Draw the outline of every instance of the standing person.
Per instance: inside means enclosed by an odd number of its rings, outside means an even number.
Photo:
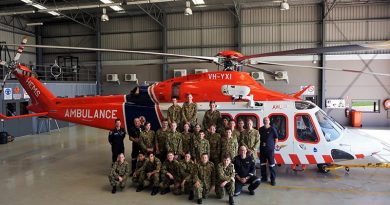
[[[233,161],[234,167],[236,171],[235,190],[234,196],[236,196],[240,195],[243,186],[249,184],[248,190],[250,195],[255,195],[255,191],[254,190],[261,184],[260,179],[256,176],[255,171],[256,171],[255,162],[252,156],[248,155],[247,154],[247,148],[244,146],[240,146],[239,152],[238,156],[234,157]]]
[[[180,163],[176,160],[174,159],[174,155],[172,152],[168,152],[166,159],[162,166],[161,173],[161,181],[160,185],[161,191],[161,195],[163,195],[170,192],[170,185],[173,184],[174,188],[173,193],[176,195],[180,194],[180,189],[179,189],[181,182],[181,172]]]
[[[237,140],[233,138],[232,133],[233,132],[229,129],[227,129],[226,132],[225,137],[222,138],[221,143],[221,158],[226,155],[235,156],[237,155],[238,149],[238,144]]]
[[[145,163],[146,162],[145,155],[144,153],[139,153],[137,158],[136,169],[132,176],[132,182],[138,186],[140,182],[139,180],[141,172],[141,169]]]
[[[248,150],[248,154],[251,155],[256,161],[257,155],[257,150],[259,146],[260,142],[260,136],[259,131],[253,128],[253,121],[250,119],[248,119],[247,122],[247,130],[243,132],[241,139],[241,144],[239,145],[243,145],[246,146]]]
[[[125,187],[127,179],[127,178],[129,175],[130,171],[130,167],[127,161],[125,161],[125,157],[123,153],[120,153],[117,158],[117,160],[113,165],[111,169],[110,173],[108,177],[111,185],[112,187],[112,193],[115,194],[117,190],[117,185],[119,185],[121,190]]]
[[[205,154],[202,154],[200,163],[196,166],[194,173],[193,180],[194,178],[194,194],[197,198],[197,202],[198,204],[202,204],[202,199],[204,199],[208,198],[208,195],[210,191],[215,184],[215,167],[213,163],[209,161],[209,158],[207,153],[203,153]]]
[[[225,134],[225,130],[228,128],[230,128],[229,123],[229,119],[227,117],[223,117],[222,120],[222,122],[220,126],[216,125],[220,128],[218,128],[218,133],[222,134],[221,135]]]
[[[145,127],[145,123],[147,122],[145,117],[143,116],[139,116],[140,121],[141,125],[141,128],[144,129]]]
[[[243,120],[241,118],[239,121],[238,119],[237,125],[237,129],[236,129],[239,133],[237,140],[240,145],[241,143],[241,138],[243,134],[245,131],[245,124]]]
[[[209,157],[210,153],[210,147],[209,142],[206,138],[205,140],[205,133],[204,131],[200,131],[199,134],[200,138],[198,142],[195,143],[194,147],[194,151],[196,158],[195,157],[195,162],[199,162],[201,159],[202,154],[206,153]]]
[[[182,108],[178,105],[177,100],[176,98],[172,98],[172,105],[168,108],[167,115],[168,123],[171,124],[174,122],[178,124],[176,125],[180,125],[181,121],[182,113]]]
[[[217,106],[215,102],[216,101],[210,101],[209,105],[210,109],[206,111],[206,112],[203,119],[203,128],[205,129],[209,128],[212,124],[216,125],[220,125],[221,121],[221,115],[219,111],[217,110]]]
[[[197,104],[193,102],[193,97],[191,93],[190,92],[187,96],[187,100],[184,104],[183,102],[182,111],[182,119],[183,123],[189,123],[191,129],[196,125],[197,121],[197,113],[198,107],[197,109]]]
[[[174,155],[174,157],[177,161],[183,153],[182,150],[182,134],[176,130],[177,128],[177,124],[176,122],[172,122],[171,125],[171,130],[168,134],[166,142],[166,151],[168,152],[172,152]]]
[[[167,137],[169,132],[168,122],[165,118],[162,122],[162,127],[159,129],[157,131],[155,135],[156,143],[156,154],[157,158],[162,159],[164,159],[164,156],[166,156],[166,149],[165,145]]]
[[[129,135],[129,140],[132,141],[131,165],[132,173],[134,173],[136,165],[137,159],[138,154],[141,152],[140,141],[140,134],[142,130],[141,125],[139,118],[134,118],[133,122],[134,124],[134,126],[130,128]]]
[[[231,162],[231,158],[229,154],[228,154],[223,157],[223,162],[217,165],[217,174],[216,185],[215,189],[216,189],[217,198],[221,199],[224,198],[225,194],[225,188],[229,196],[229,205],[234,205],[234,201],[233,197],[235,189],[235,170],[234,166]]]
[[[193,133],[190,132],[190,124],[188,122],[183,125],[183,129],[184,131],[182,133],[183,138],[182,139],[182,145],[183,153],[191,152],[194,141]]]
[[[235,138],[237,141],[238,142],[239,142],[241,133],[240,131],[236,129],[236,123],[232,118],[232,121],[231,119],[229,123],[229,127],[232,131],[232,135],[234,139]]]
[[[143,153],[145,154],[149,152],[153,152],[154,154],[155,148],[155,144],[156,140],[155,137],[155,133],[152,129],[151,131],[151,124],[150,122],[146,122],[145,125],[145,130],[140,132],[140,146],[142,150]]]
[[[211,125],[209,129],[209,133],[207,136],[207,140],[209,141],[210,149],[210,161],[217,165],[221,162],[221,157],[220,159],[221,153],[221,135],[218,133],[216,133],[216,127],[215,125]]]
[[[117,160],[117,158],[120,153],[124,153],[124,141],[123,143],[126,133],[126,131],[122,128],[121,127],[121,120],[119,119],[115,119],[115,128],[109,132],[109,135],[108,140],[111,146],[112,156],[112,164],[114,164]]]
[[[155,155],[151,152],[147,154],[148,158],[144,164],[140,169],[140,175],[138,187],[137,186],[136,192],[138,192],[142,191],[147,184],[151,184],[152,186],[152,190],[151,195],[156,195],[159,191],[159,178],[161,167],[161,162],[157,157],[153,156]]]
[[[275,165],[274,154],[275,146],[279,148],[278,141],[278,134],[275,128],[270,125],[270,120],[267,116],[263,120],[264,126],[263,126],[259,129],[260,135],[260,157],[261,177],[261,181],[266,183],[267,179],[266,166],[267,162],[268,162],[270,174],[271,185],[274,186],[276,185],[275,178],[276,178]]]
[[[201,126],[198,124],[196,124],[193,131],[193,142],[191,150],[191,155],[195,162],[197,158],[197,157],[195,149],[197,142],[198,144],[200,140],[200,136]]]

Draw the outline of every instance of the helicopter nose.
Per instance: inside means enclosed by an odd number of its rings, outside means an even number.
[[[378,153],[383,149],[383,145],[377,140],[369,136],[356,131],[350,131],[346,133],[346,139],[350,145],[351,154],[353,155],[357,158],[364,158],[368,156],[371,156]]]

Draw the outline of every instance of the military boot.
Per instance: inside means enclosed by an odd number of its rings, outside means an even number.
[[[116,186],[113,186],[112,188],[112,192],[111,190],[112,194],[115,194],[117,190],[116,191]]]
[[[194,192],[192,191],[190,191],[189,195],[188,200],[193,200],[194,198]]]
[[[202,204],[202,199],[198,199],[197,202],[197,204]]]
[[[166,188],[161,191],[161,195],[164,195],[170,192],[170,188],[168,188],[170,187]]]
[[[143,186],[142,185],[138,185],[138,188],[137,186],[136,192],[141,192],[143,190]]]
[[[151,194],[152,196],[156,195],[159,191],[159,188],[157,187],[153,187],[152,190]]]
[[[235,203],[233,197],[234,196],[229,196],[229,205],[234,205]]]

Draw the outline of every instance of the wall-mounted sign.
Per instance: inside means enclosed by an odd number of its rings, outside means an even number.
[[[345,100],[343,99],[326,99],[326,108],[335,109],[339,109],[347,107],[345,105]]]
[[[315,95],[315,86],[311,86],[301,95]],[[302,86],[301,85],[300,90],[302,90],[307,86]]]
[[[27,90],[23,89],[23,98],[26,99],[30,99],[30,97],[26,91]]]
[[[15,88],[14,86],[13,92],[13,96],[12,94],[13,98],[13,99],[17,100],[21,99],[22,95],[20,91],[20,89],[17,85]]]
[[[4,100],[12,100],[12,88],[4,88]]]

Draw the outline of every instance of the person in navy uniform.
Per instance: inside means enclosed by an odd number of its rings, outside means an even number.
[[[260,180],[256,175],[255,170],[256,172],[255,162],[254,158],[250,155],[247,154],[247,147],[245,146],[240,146],[239,151],[239,155],[238,155],[233,159],[233,163],[236,171],[235,190],[234,196],[237,196],[241,194],[242,187],[249,184],[248,189],[250,195],[255,195],[255,191],[254,191],[260,184]]]
[[[131,166],[131,170],[132,170],[131,174],[133,174],[135,170],[137,161],[138,154],[141,152],[140,140],[141,142],[140,134],[142,130],[142,126],[141,122],[139,118],[134,118],[133,123],[134,121],[134,126],[131,127],[129,131],[129,140],[132,141]]]
[[[263,126],[259,129],[260,137],[260,154],[261,176],[261,181],[266,183],[267,179],[266,166],[268,161],[270,175],[271,185],[274,186],[276,185],[275,178],[276,177],[275,166],[274,154],[275,146],[277,146],[278,141],[278,134],[275,128],[270,125],[270,119],[266,116],[263,120],[264,126]]]
[[[124,141],[123,143],[126,133],[126,131],[122,128],[121,127],[121,120],[119,119],[115,119],[115,128],[109,132],[108,140],[111,146],[112,154],[112,163],[115,163],[117,160],[117,158],[120,153],[124,153]]]

